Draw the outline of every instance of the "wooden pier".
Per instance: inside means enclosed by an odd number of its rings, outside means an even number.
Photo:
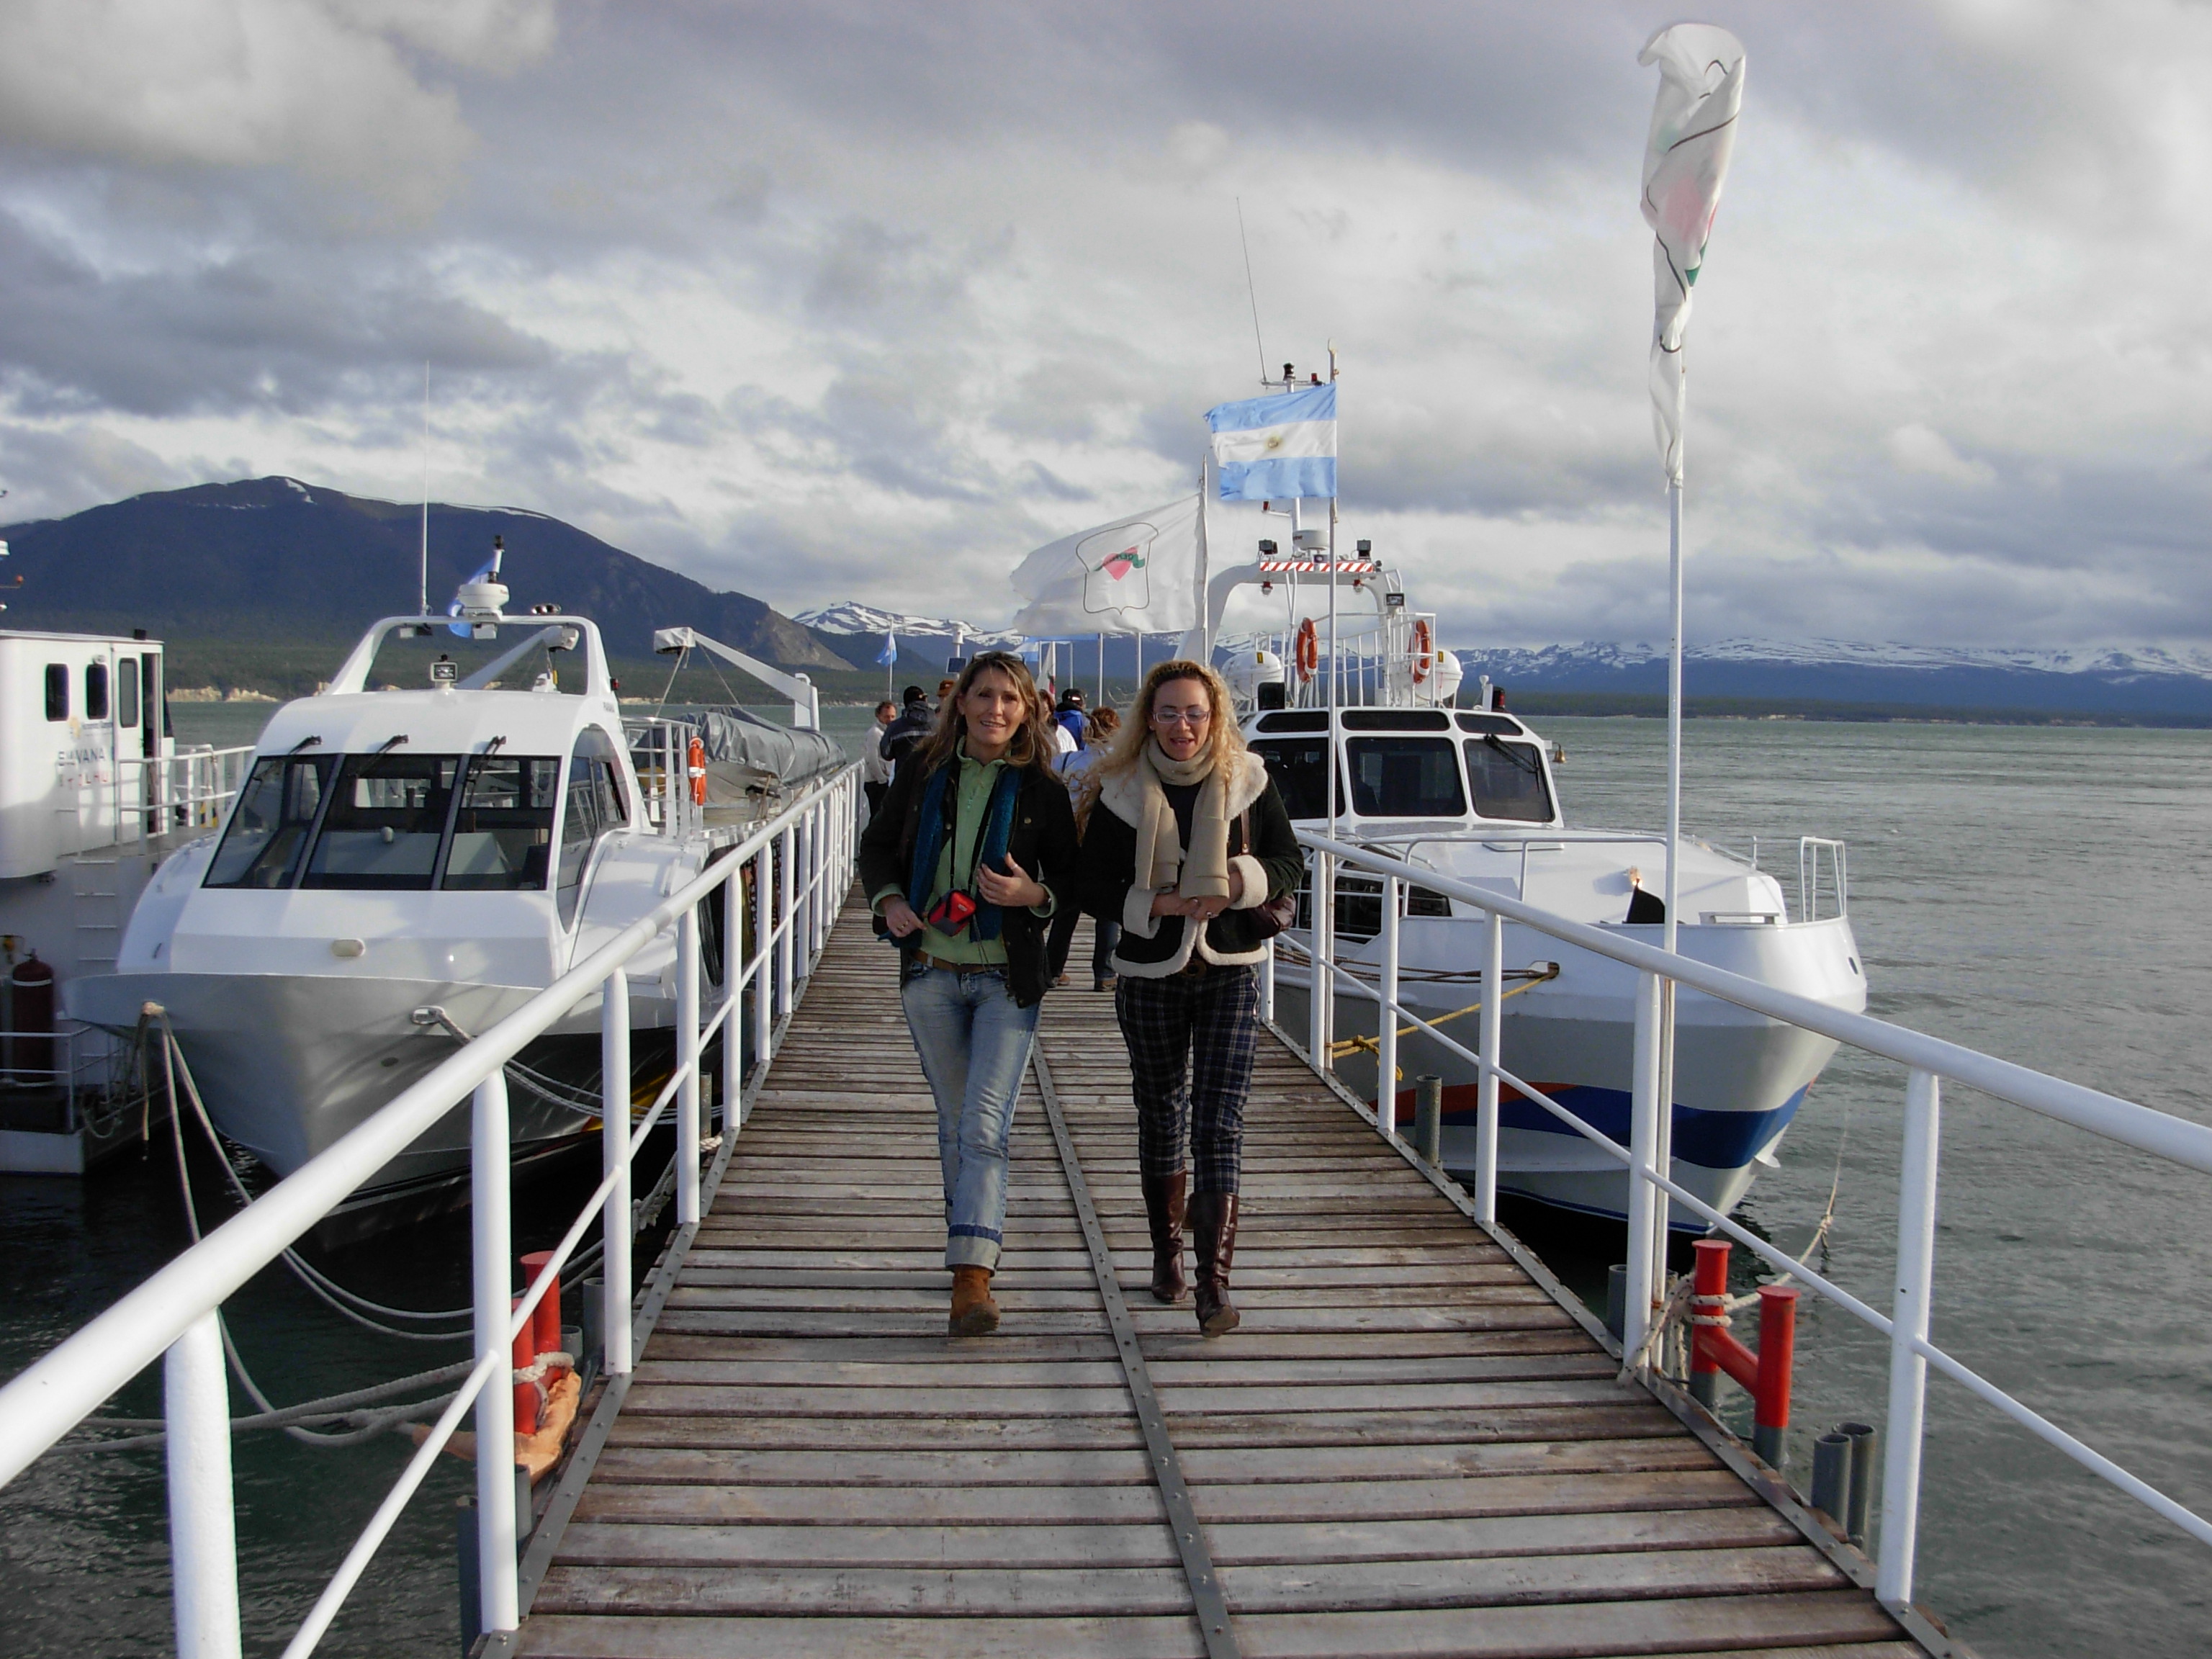
[[[1745,1478],[1743,1462],[1631,1383],[1583,1321],[1281,1045],[1264,1040],[1250,1115],[1235,1292],[1245,1324],[1226,1339],[1201,1339],[1188,1307],[1153,1304],[1125,1062],[1109,998],[1079,986],[1048,998],[1036,1067],[1019,1104],[997,1336],[950,1340],[934,1113],[894,994],[892,956],[848,905],[775,1057],[618,1404],[587,1440],[533,1551],[535,1596],[512,1652],[576,1658],[828,1659],[876,1655],[986,1658],[1725,1654],[1896,1659],[1923,1652],[1803,1524]]]

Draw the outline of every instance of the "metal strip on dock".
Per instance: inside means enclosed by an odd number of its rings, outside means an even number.
[[[1041,1049],[1032,1048],[1031,1066],[1075,1206],[1109,1323],[1188,1585],[1208,1659],[1240,1659],[1240,1653],[1210,1550],[1193,1504],[1183,1472],[1120,1287],[1118,1274],[1053,1085],[1049,1067]]]

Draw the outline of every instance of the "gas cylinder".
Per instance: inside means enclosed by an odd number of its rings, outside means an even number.
[[[52,1082],[54,1066],[52,1034],[55,1008],[54,975],[51,967],[38,958],[34,950],[9,974],[12,1007],[10,1052],[7,1064],[19,1083],[34,1085]]]

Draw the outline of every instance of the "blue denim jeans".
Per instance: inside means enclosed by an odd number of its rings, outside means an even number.
[[[909,1031],[936,1102],[947,1231],[946,1266],[995,1267],[1000,1251],[1006,1202],[1012,1123],[1042,1004],[1018,1008],[1012,998],[1003,968],[961,972],[928,966],[915,957],[902,970],[901,993]]]

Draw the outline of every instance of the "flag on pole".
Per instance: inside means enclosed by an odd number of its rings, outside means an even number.
[[[1656,316],[1650,373],[1655,434],[1669,485],[1680,483],[1683,475],[1684,371],[1681,349],[1692,297],[1732,154],[1745,74],[1745,49],[1732,33],[1718,27],[1686,22],[1662,29],[1644,47],[1638,62],[1662,72],[1643,169],[1642,214],[1653,229]]]
[[[1032,551],[1012,574],[1012,584],[1029,603],[1012,624],[1028,635],[1182,630],[1194,625],[1201,545],[1202,495],[1193,495],[1153,510],[1062,538]]]
[[[1223,501],[1280,500],[1336,496],[1336,386],[1332,382],[1265,398],[1224,404],[1208,410],[1205,418],[1212,432],[1212,453],[1218,479],[1218,498]]]
[[[875,661],[878,665],[891,666],[896,662],[897,653],[895,629],[887,629],[884,643]]]

